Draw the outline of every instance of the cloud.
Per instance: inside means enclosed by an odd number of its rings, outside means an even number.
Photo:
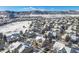
[[[22,9],[28,11],[35,10],[39,10],[44,11],[48,9],[38,8],[30,7],[26,7]]]

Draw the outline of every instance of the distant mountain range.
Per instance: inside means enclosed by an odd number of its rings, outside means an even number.
[[[30,14],[79,14],[79,11],[72,10],[66,11],[42,11],[38,10],[34,10],[30,12],[32,13]]]
[[[29,14],[27,15],[32,14],[79,14],[79,11],[74,10],[64,11],[45,11],[37,10],[34,10],[30,11],[25,11],[21,12],[23,11],[19,12],[9,11],[0,11],[0,15],[3,14],[7,15],[8,14],[15,14],[22,15]]]

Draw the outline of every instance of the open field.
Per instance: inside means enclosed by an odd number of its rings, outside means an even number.
[[[16,33],[17,31],[17,33],[21,31],[24,31],[29,28],[29,26],[31,23],[31,21],[21,21],[19,22],[15,22],[11,23],[1,26],[0,27],[0,32],[2,32],[4,34],[8,35],[9,34]],[[23,28],[23,26],[24,26],[24,27]]]

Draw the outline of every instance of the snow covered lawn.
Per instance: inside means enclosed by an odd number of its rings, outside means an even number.
[[[11,23],[1,26],[0,27],[0,32],[4,33],[2,34],[8,34],[6,35],[11,34],[17,32],[17,33],[22,30],[23,32],[27,29],[28,29],[30,24],[31,24],[32,21],[22,21],[18,22],[15,22]]]

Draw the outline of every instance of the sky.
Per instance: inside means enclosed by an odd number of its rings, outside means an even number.
[[[79,6],[0,6],[0,11],[7,11],[5,10],[14,11],[25,11],[38,10],[43,10],[41,11],[46,10],[51,11],[55,11],[68,10],[79,10]]]

